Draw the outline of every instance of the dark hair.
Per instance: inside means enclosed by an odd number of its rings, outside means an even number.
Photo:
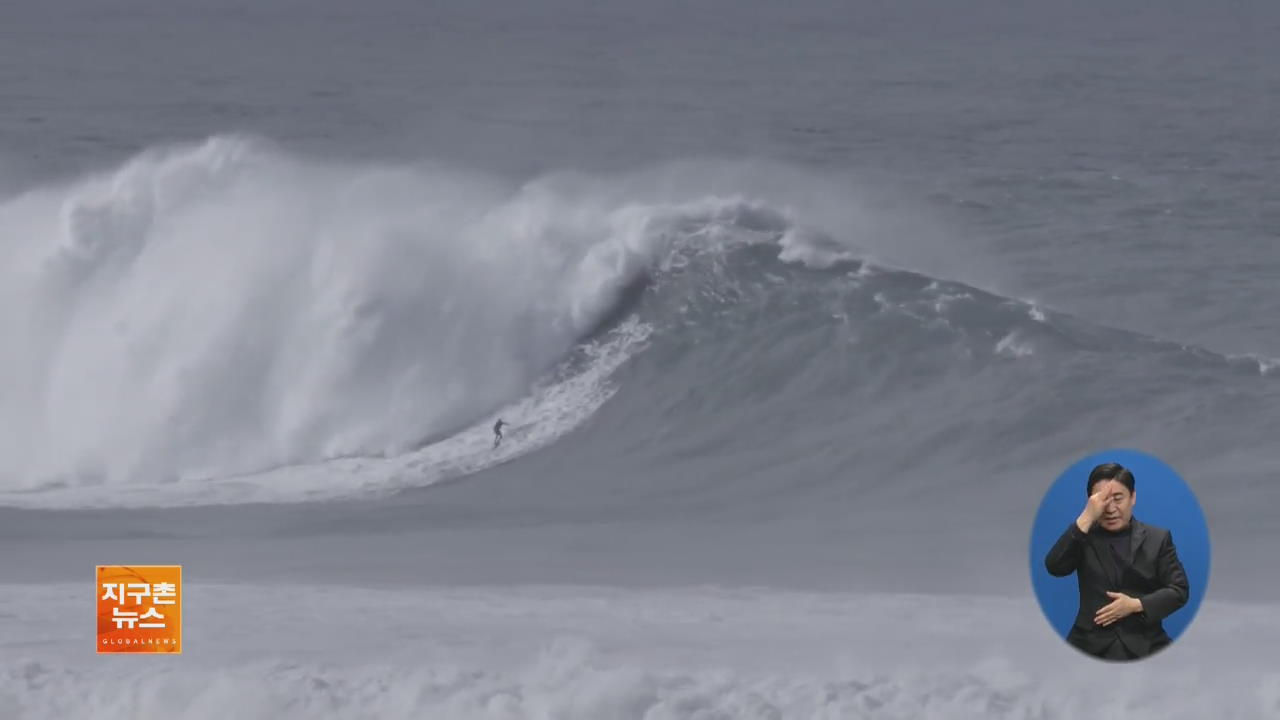
[[[1132,493],[1135,487],[1135,480],[1131,471],[1116,463],[1105,463],[1097,466],[1090,473],[1087,484],[1086,495],[1092,495],[1094,486],[1101,481],[1114,480],[1122,484]]]

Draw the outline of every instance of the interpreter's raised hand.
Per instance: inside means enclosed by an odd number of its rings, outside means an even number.
[[[1089,496],[1084,509],[1076,521],[1077,527],[1083,532],[1087,533],[1094,523],[1104,514],[1109,497],[1113,492],[1114,480],[1107,480],[1094,485],[1094,493]]]

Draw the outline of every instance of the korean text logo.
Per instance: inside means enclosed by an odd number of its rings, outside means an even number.
[[[182,595],[181,566],[96,566],[97,626],[97,653],[181,653],[181,601]]]

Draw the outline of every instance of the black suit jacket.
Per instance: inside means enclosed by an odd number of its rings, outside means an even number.
[[[1187,603],[1189,585],[1169,531],[1131,519],[1131,562],[1128,568],[1121,568],[1114,559],[1106,542],[1096,531],[1096,524],[1087,535],[1072,522],[1046,556],[1045,565],[1050,574],[1061,577],[1076,572],[1079,588],[1079,611],[1067,638],[1068,642],[1087,653],[1101,657],[1121,657],[1113,646],[1118,641],[1136,657],[1145,657],[1169,644],[1170,640],[1161,621]],[[1119,592],[1141,600],[1144,612],[1131,615],[1107,627],[1095,625],[1094,618],[1098,609],[1114,601],[1106,595],[1107,591]]]

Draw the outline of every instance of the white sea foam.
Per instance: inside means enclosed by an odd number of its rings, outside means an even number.
[[[994,350],[997,354],[1008,357],[1017,358],[1027,357],[1034,354],[1034,348],[1022,337],[1018,331],[1013,331],[1001,338],[995,345]]]
[[[1180,719],[1273,717],[1280,709],[1280,671],[1262,661],[1279,635],[1274,608],[1207,603],[1196,626],[1162,655],[1140,663],[1117,666],[1081,656],[1048,630],[1031,598],[960,596],[820,594],[747,588],[642,590],[572,587],[438,588],[379,590],[325,586],[255,586],[188,583],[182,657],[94,657],[87,624],[66,620],[83,612],[82,588],[65,586],[8,587],[0,608],[0,697],[8,717],[23,720],[70,718],[504,718],[660,719],[777,718],[951,719],[1114,717]]]

